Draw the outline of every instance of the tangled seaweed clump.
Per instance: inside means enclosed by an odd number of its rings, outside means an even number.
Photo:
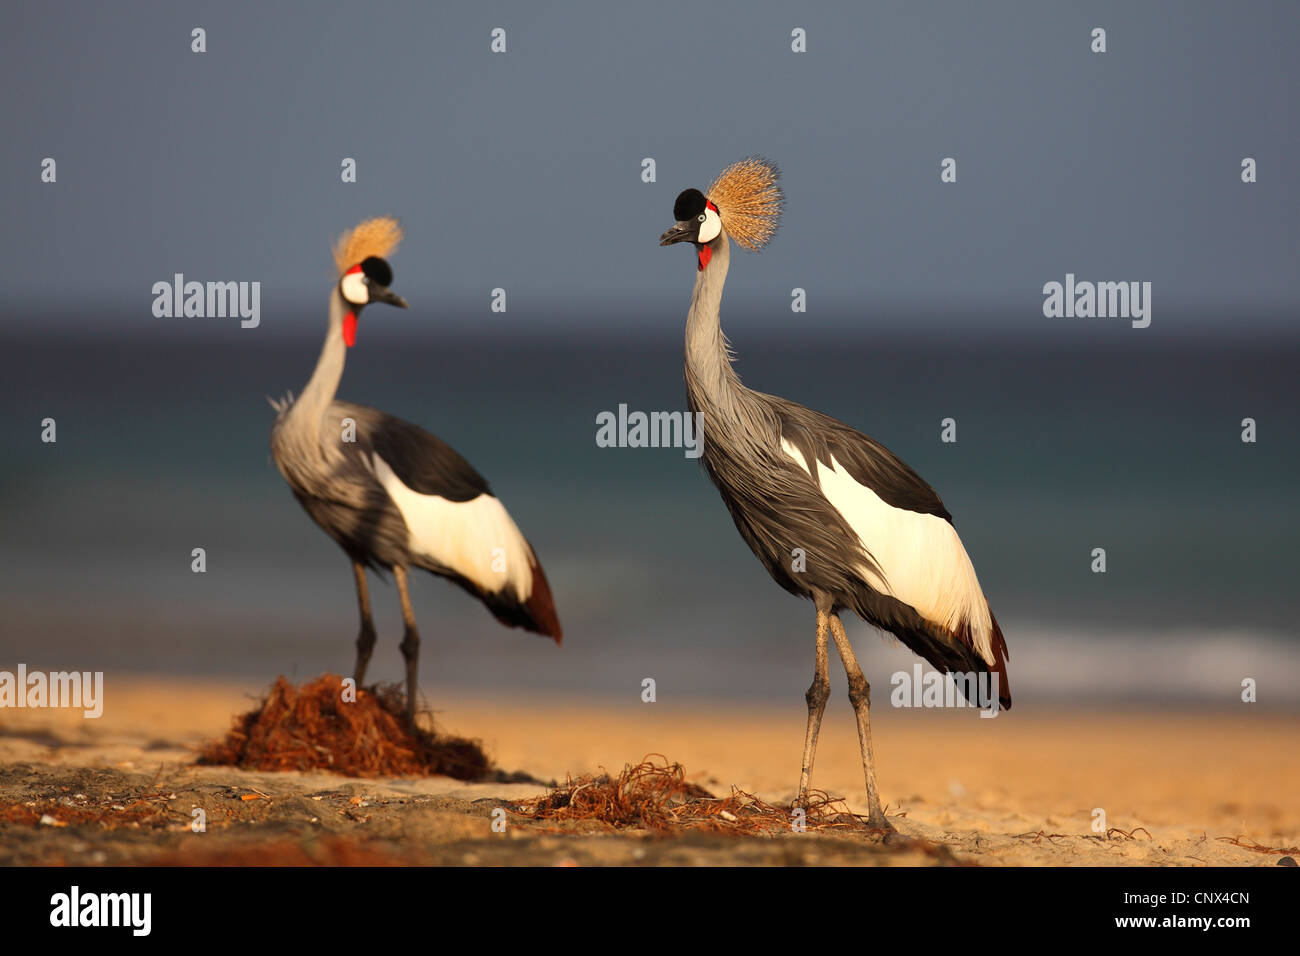
[[[219,765],[260,770],[325,770],[353,777],[443,775],[463,780],[478,780],[488,775],[493,767],[477,740],[437,734],[422,728],[408,729],[405,717],[405,701],[398,687],[384,685],[352,692],[338,675],[326,674],[298,688],[279,676],[257,708],[237,717],[227,736],[204,747],[196,763],[203,765]]]
[[[787,833],[802,827],[808,831],[867,829],[863,819],[851,813],[843,803],[822,792],[810,792],[804,808],[773,806],[733,786],[730,796],[719,798],[700,786],[687,780],[682,764],[668,762],[664,756],[653,753],[634,766],[628,764],[616,778],[604,773],[573,778],[544,796],[514,803],[513,813],[535,821],[594,823],[613,829],[645,829],[655,831],[692,830],[757,835]]]

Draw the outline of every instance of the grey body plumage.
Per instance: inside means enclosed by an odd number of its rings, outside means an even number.
[[[837,615],[845,608],[894,635],[941,671],[985,675],[997,690],[992,698],[971,702],[1010,708],[1005,644],[940,497],[913,470],[881,444],[837,420],[787,400],[745,388],[733,369],[731,349],[721,329],[720,302],[730,262],[732,237],[750,250],[762,247],[772,235],[783,202],[774,165],[754,157],[729,167],[707,191],[686,190],[674,207],[675,225],[661,237],[661,245],[690,241],[698,254],[698,269],[687,320],[685,375],[689,408],[702,419],[703,463],[743,538],[777,583],[792,594],[812,599],[817,610],[817,651],[814,681],[807,694],[809,716],[798,800],[805,801],[827,689],[826,654],[828,634],[833,634],[847,672],[859,730],[871,823],[888,828],[877,792],[869,726],[869,689]],[[933,561],[916,555],[931,547]]]
[[[406,303],[387,288],[392,269],[380,257],[400,241],[401,231],[393,219],[370,220],[343,237],[335,257],[343,275],[330,297],[326,337],[314,372],[298,398],[272,403],[278,412],[271,431],[271,456],[303,509],[352,560],[361,621],[354,678],[361,687],[376,638],[368,598],[365,569],[394,573],[401,601],[405,631],[402,647],[407,666],[408,719],[414,720],[419,639],[407,588],[406,568],[415,566],[448,579],[479,599],[500,622],[561,640],[562,634],[546,578],[535,554],[482,476],[448,444],[421,428],[376,409],[335,399],[348,348],[355,340],[359,312],[367,303],[382,302],[406,308]]]
[[[468,501],[492,491],[484,478],[448,444],[421,428],[379,410],[337,399],[328,404],[322,419],[321,443],[333,446],[336,454],[306,455],[294,454],[305,443],[286,440],[279,418],[273,427],[272,440],[273,455],[297,499],[312,518],[355,560],[381,573],[395,564],[414,565],[454,578],[454,572],[410,551],[407,524],[368,462],[376,453],[385,459],[406,485],[419,493],[439,496],[451,501]],[[341,437],[348,428],[355,432],[352,442]]]
[[[348,305],[336,290],[331,293],[327,333],[315,371],[297,399],[281,407],[271,430],[271,451],[275,463],[301,505],[315,521],[357,563],[385,571],[395,565],[409,565],[408,530],[395,504],[362,458],[357,443],[345,441],[345,420],[354,410],[360,413],[355,430],[364,447],[371,445],[375,426],[382,424],[382,413],[333,399],[344,369],[346,349],[341,330]]]
[[[740,534],[776,582],[792,594],[827,603],[833,612],[847,609],[896,636],[941,671],[987,672],[988,666],[968,643],[956,639],[920,616],[914,608],[872,586],[859,571],[864,564],[883,578],[888,575],[843,516],[827,499],[815,478],[793,462],[782,446],[783,439],[801,451],[808,462],[838,460],[861,485],[871,488],[888,506],[952,521],[938,494],[905,463],[884,446],[834,418],[791,401],[746,388],[734,372],[730,347],[720,328],[720,300],[731,257],[726,231],[715,238],[709,267],[699,271],[687,327],[685,374],[689,409],[702,414],[703,450],[701,461],[732,516]],[[800,571],[791,568],[795,548],[805,556]]]

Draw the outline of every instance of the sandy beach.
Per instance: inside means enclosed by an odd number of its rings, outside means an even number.
[[[103,718],[91,721],[69,711],[5,710],[0,716],[0,862],[7,865],[152,863],[733,864],[1227,865],[1271,867],[1300,843],[1300,767],[1294,759],[1300,717],[1243,708],[1240,712],[1036,710],[1030,705],[988,720],[971,711],[873,710],[877,764],[888,815],[906,841],[853,832],[786,834],[775,837],[551,827],[511,815],[505,835],[491,830],[493,809],[547,791],[543,783],[461,782],[442,777],[357,779],[326,773],[275,773],[192,766],[196,747],[228,730],[233,715],[250,709],[263,685],[139,676],[113,680]],[[622,767],[655,753],[684,765],[688,779],[721,797],[738,788],[772,804],[790,802],[796,783],[804,713],[801,700],[782,707],[705,707],[696,703],[572,702],[548,698],[492,698],[443,692],[433,702],[440,729],[480,739],[498,767],[546,782]],[[813,783],[860,812],[865,798],[851,709],[840,692],[828,706]],[[193,833],[194,808],[203,809],[206,832]],[[1093,830],[1097,810],[1105,812],[1105,833]]]

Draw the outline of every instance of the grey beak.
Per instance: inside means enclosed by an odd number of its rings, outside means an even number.
[[[386,287],[374,285],[371,288],[371,302],[380,302],[403,308],[409,308],[408,303],[401,297],[392,292]]]
[[[666,246],[691,239],[694,229],[695,223],[688,221],[679,221],[660,237],[659,246]]]

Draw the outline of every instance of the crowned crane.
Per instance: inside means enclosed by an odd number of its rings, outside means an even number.
[[[762,248],[775,232],[783,202],[775,165],[753,156],[727,167],[705,194],[694,188],[681,192],[674,203],[674,225],[660,237],[660,246],[690,241],[696,253],[697,273],[686,327],[685,374],[690,410],[702,416],[703,466],[718,489],[742,537],[778,584],[793,594],[813,600],[816,610],[815,676],[806,696],[808,714],[797,805],[806,806],[818,735],[828,695],[828,629],[833,636],[844,666],[857,724],[871,827],[890,830],[878,794],[869,724],[869,688],[838,615],[845,608],[897,638],[940,671],[975,676],[965,681],[965,693],[977,706],[1010,708],[1005,641],[942,500],[911,468],[882,445],[837,420],[784,399],[746,389],[734,371],[729,344],[720,327],[720,304],[733,241],[750,252]]]
[[[562,634],[547,579],[533,549],[482,476],[449,445],[419,427],[375,409],[335,399],[348,348],[354,347],[360,314],[368,304],[381,303],[407,308],[407,302],[390,290],[392,271],[386,259],[403,237],[396,219],[369,219],[341,237],[333,251],[339,276],[330,294],[327,333],[317,366],[299,397],[272,403],[278,413],[271,434],[271,451],[278,468],[311,518],[346,552],[352,563],[361,621],[353,679],[361,687],[376,639],[368,595],[366,567],[382,574],[390,568],[397,585],[404,624],[401,648],[406,663],[407,721],[414,724],[418,664],[419,637],[408,591],[407,570],[412,565],[448,579],[481,600],[501,623],[551,637],[559,645]]]

